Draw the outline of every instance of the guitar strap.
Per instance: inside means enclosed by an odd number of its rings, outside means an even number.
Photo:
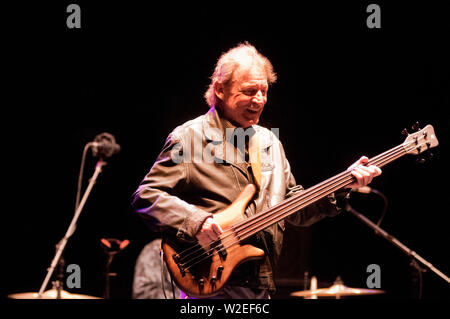
[[[256,185],[260,190],[261,182],[261,158],[259,138],[258,134],[254,133],[250,139],[249,144],[249,159],[251,166],[254,179]]]
[[[255,132],[250,139],[249,144],[248,153],[249,151],[249,160],[251,167],[251,171],[253,178],[252,182],[260,189],[261,185],[261,159],[260,140],[259,135]],[[272,251],[269,247],[267,241],[266,234],[263,230],[256,235],[257,240],[261,241],[264,246],[264,250],[269,256],[269,260],[274,260],[273,258]],[[267,263],[262,263],[261,266],[269,269],[263,269],[266,271],[273,272],[271,261]]]

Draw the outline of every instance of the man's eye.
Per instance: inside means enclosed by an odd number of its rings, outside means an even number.
[[[253,96],[257,95],[260,90],[262,95],[262,96],[266,96],[267,92],[267,90],[263,89],[262,90],[254,89],[246,89],[242,90],[243,93],[244,94],[248,96]]]
[[[242,92],[246,95],[252,96],[256,94],[257,92],[256,90],[252,89],[247,89],[249,90],[245,90]]]

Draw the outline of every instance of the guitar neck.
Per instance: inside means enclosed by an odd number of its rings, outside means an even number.
[[[350,171],[344,171],[318,184],[303,191],[275,205],[264,212],[254,215],[249,218],[234,225],[233,229],[240,240],[243,240],[270,226],[296,212],[308,206],[326,196],[353,183],[355,179],[352,175]],[[401,144],[381,154],[370,159],[367,165],[374,165],[381,167],[401,157],[409,152],[408,148],[414,148],[414,146],[407,146]]]

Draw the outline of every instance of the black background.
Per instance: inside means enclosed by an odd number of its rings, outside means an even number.
[[[236,2],[200,5],[169,3],[165,5],[125,1],[78,2],[81,7],[81,29],[68,29],[66,7],[71,2],[22,4],[16,6],[8,26],[5,64],[8,69],[3,121],[4,196],[3,211],[7,247],[3,263],[5,294],[39,290],[55,251],[54,245],[63,237],[73,216],[77,181],[83,147],[99,133],[108,132],[115,136],[122,149],[104,168],[82,212],[75,234],[70,239],[64,253],[65,263],[81,265],[82,287],[71,292],[102,296],[105,258],[99,239],[109,237],[131,240],[131,244],[115,258],[112,267],[119,274],[112,282],[112,298],[130,298],[134,264],[142,247],[153,238],[130,207],[131,196],[157,156],[168,133],[176,126],[207,111],[203,97],[215,64],[221,53],[241,42],[248,41],[271,60],[279,79],[269,92],[269,99],[260,122],[262,126],[280,128],[280,136],[298,183],[309,187],[345,169],[363,154],[371,157],[403,142],[402,129],[409,128],[416,121],[434,126],[440,144],[434,151],[434,159],[418,165],[410,155],[388,165],[371,185],[388,197],[389,205],[382,227],[446,274],[450,275],[448,216],[449,108],[448,10],[441,4],[430,2],[381,2],[382,29],[367,29],[367,2],[262,3],[244,4]],[[388,292],[379,298],[413,298],[410,258],[348,213],[344,213],[334,218],[324,220],[306,229],[287,229],[287,246],[279,272],[280,282],[277,298],[288,298],[291,291],[302,290],[304,271],[319,278],[319,287],[327,287],[340,275],[347,286],[366,288],[367,265],[378,264],[381,268],[381,288]],[[449,284],[429,270],[423,276],[422,298],[427,299],[449,299]],[[351,204],[374,221],[378,221],[383,205],[381,198],[374,195],[353,194]],[[95,160],[89,152],[85,167],[83,188],[94,171]]]

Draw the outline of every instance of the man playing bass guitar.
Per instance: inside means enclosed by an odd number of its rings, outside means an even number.
[[[246,42],[231,49],[220,57],[215,68],[205,98],[210,108],[208,112],[175,128],[168,137],[162,151],[134,194],[133,207],[151,229],[174,241],[184,244],[195,244],[201,255],[210,256],[219,253],[218,260],[224,263],[214,269],[214,274],[208,276],[209,269],[204,279],[193,273],[194,265],[205,258],[200,257],[195,260],[185,258],[181,263],[179,258],[191,255],[190,251],[165,257],[173,260],[178,284],[188,277],[196,286],[188,295],[197,297],[267,299],[275,290],[273,275],[281,250],[285,221],[300,226],[308,226],[328,216],[335,216],[340,212],[339,199],[347,195],[351,188],[357,188],[369,184],[373,178],[381,174],[381,169],[374,165],[368,165],[368,158],[363,156],[348,169],[354,178],[352,182],[341,189],[318,200],[283,219],[267,225],[264,229],[245,239],[245,243],[264,251],[259,258],[235,263],[234,269],[224,269],[225,262],[232,262],[233,257],[229,255],[227,261],[226,249],[211,250],[214,242],[225,246],[225,234],[231,227],[226,229],[218,218],[240,195],[248,184],[255,185],[244,211],[244,219],[257,215],[303,190],[296,182],[292,174],[281,143],[276,134],[276,130],[270,130],[257,125],[267,100],[269,86],[277,80],[271,62],[257,51],[253,46]],[[218,290],[214,290],[220,278],[222,271],[227,274],[226,282]]]

